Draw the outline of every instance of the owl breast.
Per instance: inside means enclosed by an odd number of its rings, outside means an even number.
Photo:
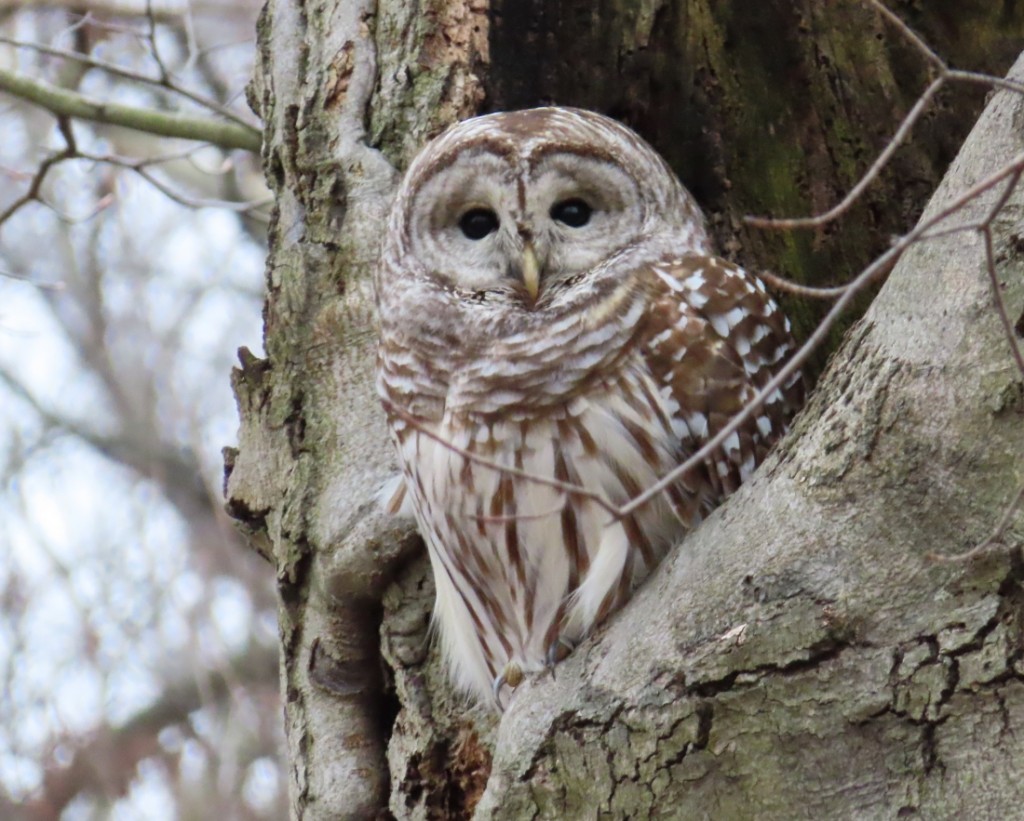
[[[509,670],[539,671],[556,660],[608,614],[616,610],[680,535],[700,518],[702,505],[698,488],[681,485],[632,516],[616,522],[595,497],[620,506],[669,471],[680,459],[679,439],[673,432],[670,412],[648,367],[637,354],[614,377],[593,381],[586,391],[542,415],[479,414],[457,408],[429,429],[401,426],[396,435],[415,511],[429,549],[437,584],[436,613],[448,659],[461,685],[481,696],[490,696],[493,683]],[[564,486],[575,486],[585,493],[567,491]]]

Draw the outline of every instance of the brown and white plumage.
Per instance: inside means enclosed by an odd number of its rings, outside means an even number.
[[[634,514],[617,522],[592,498],[533,480],[536,475],[581,488],[621,506],[662,477],[721,429],[773,375],[792,348],[788,322],[759,280],[711,253],[700,211],[662,159],[631,130],[599,114],[571,109],[549,108],[485,116],[456,125],[429,145],[409,167],[393,210],[376,283],[381,324],[378,381],[410,500],[430,554],[437,588],[436,616],[449,663],[459,684],[482,698],[553,662],[624,602],[667,550],[750,474],[783,431],[801,396],[798,380],[779,391],[709,460]]]

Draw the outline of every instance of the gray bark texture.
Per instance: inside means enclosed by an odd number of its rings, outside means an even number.
[[[233,380],[240,411],[239,448],[226,454],[228,511],[277,572],[292,816],[304,819],[367,818],[1009,818],[1024,805],[1024,517],[1018,510],[991,551],[968,563],[936,564],[927,554],[960,553],[987,538],[1024,480],[1024,385],[994,304],[982,233],[966,231],[912,244],[862,318],[846,333],[791,434],[749,483],[680,546],[620,614],[547,676],[522,683],[500,722],[450,691],[427,630],[433,589],[422,547],[410,523],[381,516],[374,494],[395,469],[372,382],[375,332],[369,279],[398,172],[424,141],[455,120],[486,110],[553,102],[588,106],[620,116],[654,142],[699,196],[728,254],[818,284],[845,280],[912,224],[979,101],[953,95],[906,148],[867,199],[828,232],[760,235],[739,223],[743,212],[805,213],[830,204],[854,182],[921,89],[905,49],[883,47],[883,22],[860,3],[760,4],[757,15],[739,21],[729,2],[604,2],[570,13],[568,3],[470,0],[269,0],[259,24],[259,60],[249,97],[265,124],[264,164],[277,200],[267,268],[266,359],[243,352]],[[926,210],[925,220],[1023,151],[1024,98],[1011,92],[996,93]],[[991,221],[996,279],[1019,336],[1024,300],[1024,192],[1014,192]],[[959,13],[976,26],[962,41],[998,51],[991,26],[1021,25],[1019,12],[988,3],[917,20],[938,33]],[[959,207],[941,228],[985,220],[1004,192],[1005,181]],[[806,332],[821,313],[793,300]],[[775,52],[762,43],[768,25],[778,28]]]

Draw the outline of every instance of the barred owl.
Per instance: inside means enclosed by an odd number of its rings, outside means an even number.
[[[426,542],[436,584],[435,614],[447,662],[458,685],[499,707],[524,674],[549,668],[624,602],[665,553],[747,477],[782,433],[802,396],[799,378],[792,379],[713,455],[648,504],[616,521],[597,500],[620,506],[657,481],[719,431],[773,375],[793,348],[788,321],[759,279],[712,253],[702,213],[664,161],[632,130],[595,112],[552,107],[483,116],[460,123],[430,143],[408,168],[392,211],[375,282],[380,321],[378,384],[404,480],[391,505],[405,493]]]

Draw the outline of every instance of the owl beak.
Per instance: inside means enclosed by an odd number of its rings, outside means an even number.
[[[539,290],[539,284],[540,268],[535,250],[531,242],[526,242],[523,249],[521,274],[523,284],[531,299],[536,301]]]

